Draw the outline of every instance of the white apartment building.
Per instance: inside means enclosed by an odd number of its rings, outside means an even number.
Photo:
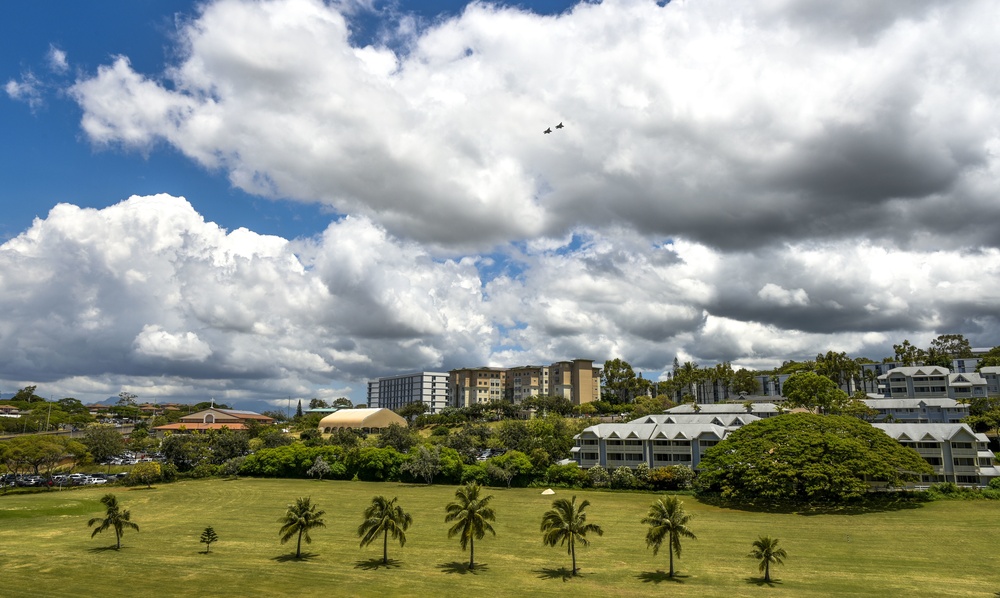
[[[921,484],[952,482],[964,486],[987,486],[990,480],[1000,475],[993,453],[988,450],[988,438],[983,434],[974,433],[967,424],[925,424],[877,423],[872,426],[880,429],[903,445],[914,449],[935,469],[935,474],[922,476]]]
[[[1000,366],[987,366],[980,369],[980,374],[987,384],[987,396],[1000,396]]]
[[[979,373],[952,373],[946,368],[936,366],[896,367],[879,377],[879,389],[883,397],[892,399],[913,398],[927,399],[932,398],[949,398],[957,400],[964,399],[983,398],[987,397],[987,382]]]
[[[907,398],[897,399],[871,398],[863,401],[871,408],[878,412],[874,420],[881,422],[887,420],[898,423],[960,423],[963,418],[969,416],[969,405],[949,398]]]
[[[744,411],[740,413],[667,413],[650,415],[625,423],[600,424],[588,427],[574,437],[576,444],[571,450],[572,457],[581,468],[587,469],[599,465],[612,470],[623,465],[634,469],[641,462],[647,463],[651,468],[672,465],[686,465],[696,470],[705,451],[723,439],[731,432],[760,418]]]
[[[368,391],[367,404],[369,408],[384,408],[395,410],[409,403],[423,402],[426,406],[428,413],[435,414],[448,406],[448,374],[444,372],[418,372],[414,373],[379,378],[368,383]]]

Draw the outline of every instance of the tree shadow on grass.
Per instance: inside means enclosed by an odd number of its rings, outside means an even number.
[[[772,587],[782,585],[782,581],[772,578],[769,582],[764,580],[764,578],[750,577],[745,580],[747,584],[751,585],[755,585],[759,587],[767,586]]]
[[[571,569],[562,567],[558,568],[545,568],[535,571],[540,579],[560,579],[565,582],[573,577]]]
[[[401,567],[401,561],[389,558],[387,563],[384,563],[381,558],[371,558],[373,559],[360,560],[355,563],[355,568],[370,571],[376,570],[380,568],[390,569]]]
[[[315,558],[319,555],[318,554],[305,552],[307,553],[302,553],[300,557],[297,557],[293,554],[280,555],[272,558],[271,560],[282,563],[292,561],[299,561],[306,562]]]
[[[658,570],[654,572],[643,572],[637,575],[638,578],[645,583],[659,584],[663,582],[670,582],[683,584],[689,576],[676,573],[671,577],[668,572]]]
[[[88,549],[89,552],[94,553],[99,553],[109,551],[118,551],[118,548],[114,545],[103,547],[97,547]]]
[[[750,512],[793,514],[805,516],[824,515],[859,515],[924,508],[924,503],[931,501],[925,494],[917,492],[887,493],[873,493],[865,497],[864,501],[841,504],[821,504],[813,505],[801,503],[753,503],[726,499],[716,495],[700,495],[696,497],[699,502],[725,509]]]
[[[470,569],[467,562],[460,562],[456,561],[437,565],[437,568],[448,574],[479,574],[477,573],[488,571],[489,567],[487,564],[477,563],[474,569]]]

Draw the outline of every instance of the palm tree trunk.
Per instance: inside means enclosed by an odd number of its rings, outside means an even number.
[[[470,557],[469,570],[475,569],[474,568],[474,539],[470,537]]]
[[[573,538],[571,535],[570,540],[570,549],[572,561],[572,569],[571,574],[576,577],[577,574],[577,570],[575,554],[575,543]]]
[[[297,546],[296,557],[294,558],[300,558],[301,550],[301,542],[303,531],[304,530],[300,529],[298,537]]]
[[[765,577],[764,579],[765,583],[770,583],[769,568],[769,561],[765,561]]]
[[[116,550],[120,550],[120,543],[121,533],[116,528]]]
[[[668,547],[669,557],[669,572],[668,576],[672,578],[674,575],[674,555],[672,547]]]
[[[387,529],[384,531],[383,554],[383,564],[386,565],[388,564],[387,549],[388,530]]]

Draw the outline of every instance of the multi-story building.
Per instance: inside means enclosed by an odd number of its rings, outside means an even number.
[[[695,413],[677,414],[666,413],[647,416],[625,423],[600,424],[588,427],[574,437],[576,444],[571,450],[573,458],[581,468],[589,468],[600,465],[611,470],[621,466],[634,468],[644,461],[652,468],[673,465],[686,465],[696,470],[705,451],[722,440],[731,432],[760,418],[745,412],[740,413],[722,414]]]
[[[980,374],[987,384],[987,396],[1000,396],[1000,366],[985,366],[980,369]]]
[[[487,367],[455,369],[449,372],[448,386],[451,406],[462,407],[498,400],[504,400],[519,403],[532,396],[561,396],[577,405],[600,399],[601,368],[593,366],[593,360],[575,359],[570,361],[560,361],[547,366],[528,365],[509,368]]]
[[[448,373],[448,384],[450,404],[455,407],[462,407],[502,400],[506,397],[508,369],[504,368],[492,367],[481,367],[479,368],[467,368],[452,370]]]
[[[953,482],[965,486],[987,486],[990,480],[1000,476],[993,453],[988,450],[988,438],[983,434],[975,433],[965,424],[924,424],[878,423],[873,426],[880,429],[903,445],[914,449],[935,469],[935,474],[922,476],[921,483]]]
[[[517,404],[532,396],[547,396],[549,392],[549,367],[528,365],[510,368],[507,373],[508,394],[505,398]]]
[[[549,388],[548,395],[564,397],[576,405],[592,402],[600,399],[601,368],[593,367],[593,360],[575,359],[571,361],[562,361],[554,363],[549,366]]]
[[[413,373],[385,377],[381,377],[368,383],[368,391],[367,404],[369,408],[384,408],[396,410],[407,404],[421,402],[427,407],[427,413],[437,414],[448,405],[448,374],[443,372],[417,372]]]
[[[897,367],[879,377],[879,388],[883,397],[896,399],[905,398],[949,398],[957,400],[964,399],[983,398],[987,397],[987,382],[977,373],[952,373],[946,368],[938,366],[912,366],[910,367]]]
[[[874,419],[881,422],[914,423],[960,423],[963,418],[969,416],[969,405],[949,398],[911,398],[893,399],[873,398],[864,400],[865,404],[878,412]]]

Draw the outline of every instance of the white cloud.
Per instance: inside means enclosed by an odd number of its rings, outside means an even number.
[[[173,334],[166,331],[157,325],[146,325],[136,337],[133,344],[137,352],[144,357],[177,361],[203,361],[213,353],[208,344],[201,340],[194,332],[186,332],[182,334]]]
[[[69,71],[69,66],[67,53],[63,50],[53,45],[50,45],[48,54],[47,56],[49,67],[52,71],[58,74],[63,74]]]
[[[4,86],[4,90],[11,99],[26,102],[33,111],[43,104],[42,91],[42,83],[30,72],[23,74],[20,81],[10,79]]]
[[[803,289],[787,290],[773,283],[767,283],[758,291],[757,296],[763,300],[770,302],[783,307],[787,307],[795,305],[800,306],[808,305],[809,301],[808,295]]]
[[[1000,87],[992,75],[1000,66],[1000,40],[980,24],[1000,19],[1000,6],[987,0],[952,3],[824,3],[813,0],[672,2],[664,6],[638,0],[583,3],[558,16],[539,16],[517,8],[471,3],[461,15],[415,30],[402,26],[391,47],[351,47],[345,8],[312,0],[274,0],[256,3],[217,0],[181,28],[182,59],[158,76],[137,74],[123,57],[73,88],[84,111],[83,128],[94,142],[144,148],[161,139],[202,164],[227,171],[234,184],[253,193],[329,204],[341,212],[369,216],[394,234],[442,246],[487,248],[508,241],[561,236],[576,227],[628,226],[643,233],[690,238],[715,247],[742,248],[805,239],[860,235],[924,247],[996,242],[996,233],[970,219],[939,216],[944,204],[955,214],[980,210],[995,218],[996,174]],[[567,127],[544,136],[540,131],[562,121]]]

